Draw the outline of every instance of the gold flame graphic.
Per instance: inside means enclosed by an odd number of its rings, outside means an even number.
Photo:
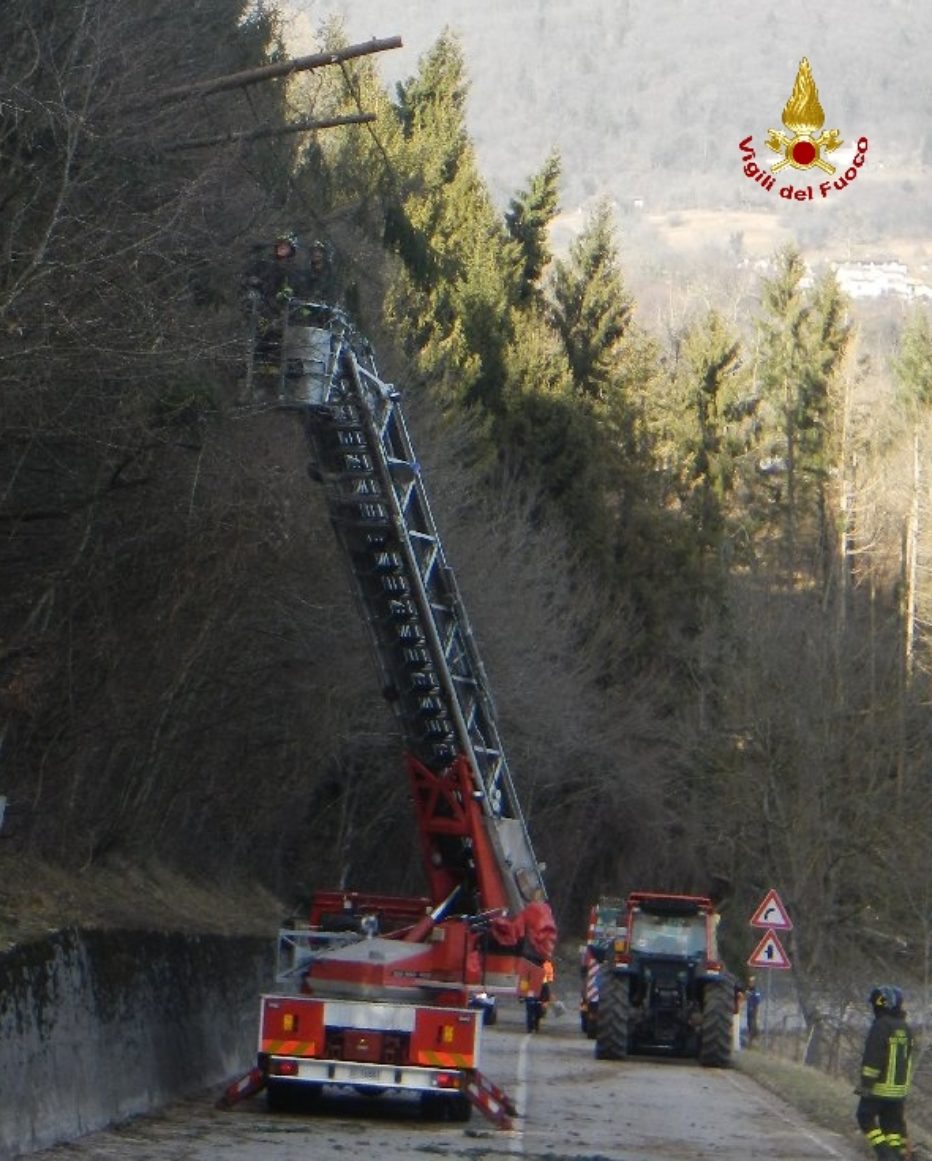
[[[782,118],[784,124],[795,133],[813,133],[823,125],[825,118],[809,63],[808,58],[802,58],[791,95],[783,111]]]

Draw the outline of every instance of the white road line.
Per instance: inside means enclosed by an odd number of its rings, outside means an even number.
[[[516,1127],[509,1143],[508,1152],[514,1154],[524,1154],[525,1148],[525,1140],[523,1124],[526,1120],[528,1109],[528,1102],[530,1059],[529,1049],[532,1039],[532,1033],[525,1033],[521,1041],[518,1057],[517,1068],[517,1086],[515,1096],[515,1102],[520,1115],[515,1121]]]
[[[840,1153],[832,1146],[809,1130],[799,1122],[779,1108],[771,1105],[769,1110],[784,1122],[792,1127],[794,1131],[805,1137],[813,1144],[819,1147],[828,1155],[841,1161],[849,1161],[851,1153]],[[726,1072],[725,1076],[733,1086],[740,1089],[742,1086],[735,1075]]]

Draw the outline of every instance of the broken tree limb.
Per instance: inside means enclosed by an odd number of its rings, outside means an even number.
[[[285,126],[261,128],[249,131],[231,132],[208,137],[177,142],[166,147],[166,151],[173,152],[182,150],[212,147],[221,145],[255,140],[263,138],[301,132],[311,132],[346,125],[366,123],[374,121],[378,118],[375,113],[362,113],[312,121],[300,121]]]
[[[365,55],[402,47],[402,40],[400,36],[383,39],[375,39],[338,50],[304,56],[170,89],[154,95],[133,108],[169,103],[192,97],[205,96],[270,80],[289,76],[295,73],[339,63]]]

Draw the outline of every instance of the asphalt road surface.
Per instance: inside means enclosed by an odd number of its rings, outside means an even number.
[[[313,1113],[269,1114],[260,1094],[227,1111],[215,1108],[216,1090],[177,1103],[159,1113],[30,1157],[32,1161],[314,1161],[337,1158],[403,1161],[438,1158],[448,1161],[490,1161],[508,1156],[555,1161],[864,1161],[843,1139],[813,1126],[790,1107],[737,1071],[701,1069],[694,1061],[636,1058],[621,1062],[596,1062],[592,1044],[580,1034],[574,1015],[549,1020],[538,1035],[524,1033],[521,1008],[516,1002],[503,1010],[496,1027],[484,1029],[483,1072],[510,1095],[520,1111],[514,1131],[498,1131],[476,1111],[468,1124],[423,1122],[415,1105],[403,1099],[329,1095]]]

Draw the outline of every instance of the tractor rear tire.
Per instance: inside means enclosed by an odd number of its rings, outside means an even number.
[[[606,1060],[618,1060],[627,1058],[631,1006],[628,979],[614,974],[611,970],[602,969],[599,976],[599,1005],[596,1029],[595,1058]]]
[[[598,1004],[590,1008],[586,1016],[586,1024],[584,1031],[588,1040],[596,1040],[598,1029]]]
[[[734,1003],[732,990],[721,984],[708,984],[705,988],[703,1004],[699,1061],[703,1067],[730,1068],[732,1048]]]

